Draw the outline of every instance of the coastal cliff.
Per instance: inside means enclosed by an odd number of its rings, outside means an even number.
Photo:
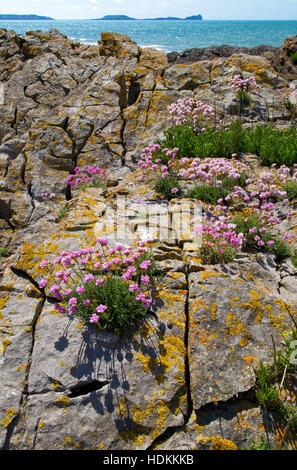
[[[160,200],[144,169],[138,165],[145,147],[162,138],[168,123],[168,106],[182,99],[198,98],[214,108],[216,126],[226,128],[233,123],[239,106],[229,82],[239,72],[245,77],[254,76],[262,90],[251,92],[251,105],[243,107],[240,118],[244,127],[269,121],[282,130],[294,123],[291,106],[281,106],[275,94],[286,89],[291,105],[296,101],[296,83],[292,81],[294,65],[290,63],[288,45],[296,44],[297,37],[286,41],[284,48],[255,55],[237,50],[219,58],[206,56],[183,63],[173,62],[164,54],[152,49],[141,48],[127,36],[105,32],[95,46],[73,42],[56,30],[45,33],[35,30],[22,35],[2,29],[0,33],[0,79],[3,86],[3,103],[0,107],[0,359],[1,368],[0,409],[0,448],[10,450],[100,449],[104,450],[129,449],[224,450],[247,449],[267,436],[273,448],[284,444],[273,412],[261,408],[255,396],[255,369],[262,362],[273,365],[274,348],[281,348],[283,331],[287,331],[296,312],[296,268],[289,257],[280,261],[272,254],[265,252],[241,253],[230,263],[207,264],[200,259],[190,234],[182,238],[175,232],[177,207],[187,204],[187,199]],[[116,232],[127,224],[132,243],[138,243],[145,226],[145,213],[139,213],[138,206],[147,203],[152,217],[165,209],[170,221],[170,241],[158,240],[152,251],[163,276],[158,278],[157,293],[145,322],[129,329],[124,333],[100,331],[56,310],[53,294],[42,287],[41,261],[57,258],[58,254],[96,246],[96,240],[102,237],[113,241]],[[69,174],[87,165],[106,169],[109,175],[106,187],[89,187],[82,191],[68,185]],[[289,235],[296,231],[296,200],[289,207],[282,202],[276,206],[281,223],[275,229]],[[267,170],[253,153],[237,156],[251,174],[253,192],[258,190],[261,174]],[[125,197],[128,213],[115,212],[117,201]],[[193,207],[207,212],[209,205],[195,199]],[[159,229],[163,222],[156,218],[154,227]],[[296,386],[288,394],[296,395]],[[192,210],[185,209],[189,218]]]

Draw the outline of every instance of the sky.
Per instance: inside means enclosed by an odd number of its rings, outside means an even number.
[[[99,18],[108,14],[122,14],[139,19],[148,18],[174,16],[183,18],[195,14],[201,14],[205,20],[234,20],[238,19],[249,20],[277,20],[288,19],[297,20],[297,0],[49,0],[10,0],[0,0],[0,14],[34,14],[48,16],[58,19],[78,19]]]

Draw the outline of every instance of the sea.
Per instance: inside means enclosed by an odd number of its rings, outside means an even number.
[[[268,21],[234,20],[230,21],[222,20],[141,20],[50,20],[44,21],[0,20],[0,28],[12,30],[19,34],[24,34],[28,31],[37,30],[45,32],[52,28],[55,28],[72,40],[85,44],[97,44],[102,32],[115,32],[127,35],[141,47],[150,47],[167,53],[175,51],[179,52],[193,48],[202,48],[210,46],[229,45],[244,47],[253,47],[264,44],[276,47],[281,46],[286,38],[297,35],[297,20],[289,21],[280,20]]]

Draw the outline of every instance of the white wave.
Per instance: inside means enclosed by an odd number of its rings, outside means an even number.
[[[168,52],[168,51],[165,46],[164,46],[157,44],[151,44],[149,45],[139,45],[139,47],[145,49],[145,48],[149,48],[157,50],[163,52]]]

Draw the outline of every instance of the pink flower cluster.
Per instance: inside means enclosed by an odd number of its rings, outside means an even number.
[[[217,158],[207,158],[202,160],[198,158],[196,158],[191,161],[186,158],[182,158],[181,162],[185,164],[189,163],[188,168],[183,168],[179,171],[179,175],[181,178],[190,180],[199,179],[208,184],[213,185],[215,184],[220,186],[222,183],[222,178],[227,177],[234,179],[240,178],[241,174],[247,170],[247,166],[233,159]]]
[[[87,166],[83,170],[79,167],[75,167],[74,174],[69,175],[67,179],[67,183],[72,187],[83,183],[85,184],[102,182],[108,178],[107,170],[99,167]]]
[[[100,288],[104,289],[106,277],[115,276],[128,283],[130,292],[135,292],[136,300],[142,302],[143,306],[147,308],[151,305],[151,301],[146,292],[151,281],[150,270],[152,258],[142,259],[150,255],[150,244],[151,240],[138,242],[137,247],[124,247],[121,243],[114,247],[109,247],[108,239],[100,238],[96,240],[99,247],[90,247],[71,252],[63,251],[51,262],[47,260],[41,261],[40,268],[46,271],[46,275],[40,281],[38,286],[42,289],[47,289],[59,302],[54,306],[60,313],[79,314],[79,310],[85,306],[91,306],[95,309],[88,320],[92,323],[98,323],[101,314],[108,310],[108,305],[96,304],[96,289]],[[85,270],[92,271],[86,274]]]
[[[198,224],[194,227],[194,234],[199,237],[199,236],[203,236],[203,243],[204,247],[212,248],[215,247],[222,255],[226,247],[230,248],[236,252],[242,250],[242,245],[245,240],[243,233],[236,234],[236,225],[229,222],[227,216],[220,216],[217,220],[213,217],[208,218],[206,215],[206,223],[202,223]]]
[[[189,124],[194,126],[193,127],[196,132],[200,130],[205,130],[204,125],[208,121],[214,117],[214,108],[208,105],[200,100],[196,100],[193,98],[188,99],[180,99],[175,103],[168,106],[169,116],[168,120],[170,125],[175,127],[179,125]]]
[[[233,192],[229,194],[225,198],[226,201],[231,199],[240,202],[248,203],[250,207],[254,208],[255,212],[261,220],[270,224],[270,225],[281,224],[281,219],[273,214],[277,212],[277,202],[281,200],[283,204],[289,204],[286,191],[282,190],[282,185],[290,181],[296,181],[297,177],[297,167],[296,165],[291,176],[291,169],[283,165],[276,170],[276,165],[272,165],[271,170],[262,172],[257,178],[257,190],[245,189],[239,186],[235,186]],[[293,212],[289,212],[286,217],[290,218],[293,214]],[[222,204],[222,199],[217,202]]]
[[[236,90],[237,91],[241,91],[246,92],[251,88],[255,88],[258,90],[262,89],[256,81],[255,77],[251,76],[245,79],[243,79],[241,75],[237,74],[230,80],[230,86]]]
[[[168,176],[169,166],[172,162],[177,160],[177,155],[179,150],[176,146],[172,149],[165,148],[161,150],[160,144],[152,144],[142,150],[141,159],[138,163],[138,166],[143,169],[152,169],[153,171],[160,170],[163,177]],[[157,157],[159,152],[163,152],[169,160],[166,165],[162,164],[162,159]],[[157,153],[157,155],[153,154]]]
[[[50,198],[48,199],[53,199],[57,196],[56,195],[55,193],[51,193],[43,192],[42,194],[41,192],[41,196],[43,199]]]

